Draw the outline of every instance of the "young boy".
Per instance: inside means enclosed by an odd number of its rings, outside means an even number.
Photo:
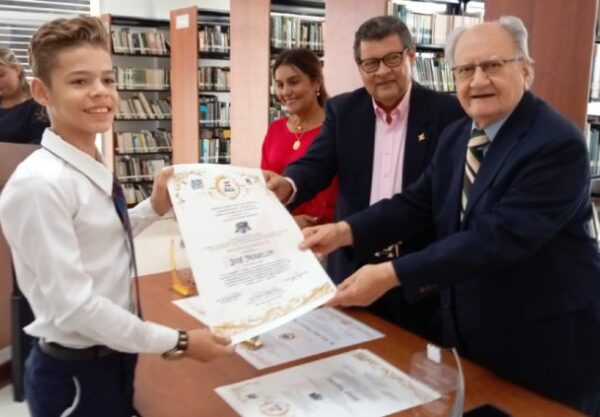
[[[123,205],[122,190],[102,161],[95,147],[95,135],[111,128],[118,101],[106,31],[97,17],[78,17],[73,19],[58,19],[41,26],[32,39],[29,52],[33,71],[32,94],[37,101],[47,108],[52,124],[42,137],[42,148],[22,162],[8,182],[0,198],[0,221],[11,250],[19,285],[31,305],[36,319],[24,330],[38,339],[26,362],[25,389],[29,407],[33,417],[58,416],[131,416],[133,412],[133,376],[137,352],[163,353],[168,357],[184,356],[204,362],[233,351],[228,339],[204,329],[183,331],[144,321],[133,313],[130,281],[132,260],[128,236],[128,224],[136,234],[168,211],[172,206],[165,186],[173,168],[163,169],[156,177],[151,197],[130,211],[117,212],[114,197]]]

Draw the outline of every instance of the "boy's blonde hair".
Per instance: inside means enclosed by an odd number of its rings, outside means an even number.
[[[84,45],[89,45],[104,49],[109,52],[109,36],[103,24],[97,17],[85,16],[80,16],[75,18],[67,19],[62,18],[53,20],[41,26],[32,37],[29,47],[29,58],[34,77],[39,77],[45,84],[50,85],[50,74],[55,65],[56,57],[59,52],[66,49]]]
[[[6,66],[14,69],[19,71],[19,86],[21,93],[26,95],[27,97],[31,97],[30,89],[29,84],[25,77],[25,73],[23,68],[21,64],[18,60],[13,52],[8,48],[4,47],[0,47],[0,66]]]

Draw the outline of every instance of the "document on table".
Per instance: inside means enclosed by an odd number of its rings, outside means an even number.
[[[224,165],[202,164],[175,165],[175,172],[168,183],[168,188],[206,318],[206,324],[214,330],[227,335],[236,343],[266,332],[323,304],[335,294],[335,287],[312,252],[299,250],[298,245],[303,238],[302,233],[287,210],[267,188],[260,170]]]
[[[439,393],[401,371],[366,349],[358,349],[316,361],[229,385],[217,388],[216,392],[242,417],[284,416],[304,417],[379,417],[430,402],[440,397]]]
[[[247,345],[243,344],[237,345],[236,352],[257,369],[262,369],[306,357],[383,337],[382,333],[351,317],[337,310],[330,308],[318,308],[279,327],[261,335],[259,340],[263,343],[259,349],[253,350]]]

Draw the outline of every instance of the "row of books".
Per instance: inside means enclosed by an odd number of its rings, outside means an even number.
[[[128,205],[133,205],[138,203],[144,200],[150,196],[152,191],[152,183],[148,182],[149,183],[127,183],[123,184],[124,192],[125,197]]]
[[[208,25],[206,26],[200,26],[198,34],[198,46],[200,52],[212,52],[229,53],[230,49],[230,30],[229,26],[213,25]]]
[[[121,67],[114,67],[114,71],[118,89],[132,89],[130,90],[142,89],[165,90],[169,89],[170,77],[170,70],[161,68],[143,68]]]
[[[116,53],[124,53],[148,55],[168,55],[169,51],[168,40],[165,33],[152,28],[144,28],[144,30],[132,30],[131,28],[111,29],[111,34],[113,45],[113,51]]]
[[[231,128],[200,128],[200,133],[199,137],[202,139],[231,139]]]
[[[200,139],[200,147],[199,145],[200,152],[199,159],[200,163],[229,164],[231,161],[231,141],[227,139],[212,138],[208,139]]]
[[[586,131],[586,139],[587,143],[590,162],[590,175],[600,175],[600,125],[596,124],[588,124]]]
[[[297,47],[307,48],[316,51],[323,51],[323,22],[312,19],[309,20],[303,17],[296,17],[284,15],[271,14],[271,46],[277,48],[299,48]]]
[[[200,122],[200,126],[207,127],[227,127],[230,123],[230,103],[225,101],[220,101],[216,96],[210,95],[203,95],[199,97]]]
[[[472,26],[483,21],[482,15],[462,15],[440,14],[416,13],[409,11],[406,5],[400,4],[393,4],[392,14],[397,16],[406,23],[411,32],[414,42],[418,44],[429,45],[443,45],[449,33],[456,28],[464,26]]]
[[[598,43],[594,43],[594,51],[592,63],[592,69],[593,67],[592,73],[590,93],[590,99],[600,99],[600,47]]]
[[[153,154],[151,155],[140,156],[118,155],[115,158],[115,172],[122,182],[135,181],[151,181],[156,173],[166,166],[171,165],[171,156],[166,154]]]
[[[230,88],[230,69],[227,67],[213,67],[208,66],[199,68],[198,72],[199,88],[201,90],[215,90],[228,91]]]
[[[172,133],[164,129],[158,129],[153,131],[147,130],[142,130],[138,132],[116,132],[115,135],[117,145],[116,150],[117,153],[136,153],[159,152],[172,152]]]
[[[129,120],[134,119],[140,119],[144,120],[151,119],[167,119],[171,118],[171,106],[169,98],[161,98],[150,100],[147,99],[143,93],[136,93],[130,98],[119,100],[119,103],[116,116],[119,119]]]
[[[444,58],[440,54],[421,52],[416,53],[415,66],[413,72],[413,77],[416,81],[425,86],[438,91],[447,92],[455,92],[455,87],[454,78],[450,67]]]

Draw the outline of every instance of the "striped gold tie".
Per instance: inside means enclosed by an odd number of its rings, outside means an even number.
[[[461,221],[464,215],[467,205],[470,190],[474,182],[484,156],[484,150],[488,145],[490,141],[483,130],[473,129],[467,147],[465,167],[462,196],[461,217]]]

